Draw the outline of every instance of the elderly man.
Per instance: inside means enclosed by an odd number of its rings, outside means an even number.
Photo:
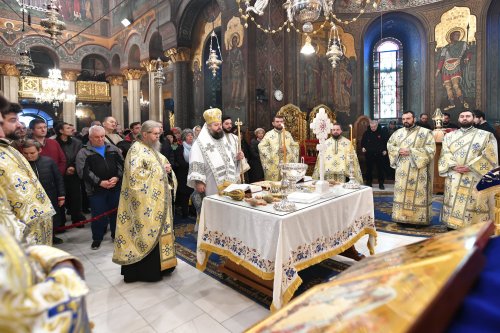
[[[122,274],[126,283],[138,281],[153,282],[162,280],[162,274],[172,272],[177,265],[174,242],[171,189],[175,194],[176,184],[176,178],[169,161],[159,152],[160,148],[159,138],[161,133],[161,123],[149,120],[142,124],[139,140],[133,144],[125,161],[125,169],[118,213],[119,222],[117,226],[114,248],[113,262],[122,265]]]
[[[193,188],[199,193],[203,193],[210,195],[218,193],[218,186],[224,185],[224,182],[237,183],[239,180],[239,161],[245,157],[242,152],[235,153],[231,148],[224,135],[221,119],[221,109],[207,109],[203,115],[206,122],[196,141],[192,144],[187,183],[188,186]]]
[[[489,219],[488,199],[479,199],[475,187],[483,175],[498,166],[497,143],[493,134],[473,127],[474,123],[474,114],[466,109],[459,114],[460,129],[445,135],[442,146],[441,156],[439,160],[439,175],[446,178],[443,207],[441,219],[450,229],[457,229]]]
[[[285,131],[285,138],[283,138],[284,117],[276,115],[272,121],[273,129],[267,132],[262,140],[258,145],[259,153],[265,177],[265,180],[275,181],[280,180],[280,171],[278,167],[282,162],[291,163],[298,162],[299,154],[299,147],[298,143],[294,141],[293,137],[289,131]]]
[[[78,175],[84,182],[86,192],[90,203],[92,218],[117,208],[119,201],[120,189],[120,185],[123,172],[123,160],[120,150],[113,145],[105,143],[105,131],[103,127],[99,126],[92,126],[89,131],[89,143],[78,152],[76,159],[76,167]],[[115,239],[116,215],[116,211],[109,214],[98,219],[91,224],[93,242],[90,249],[97,250],[100,246],[109,224],[111,231],[111,238]]]
[[[357,156],[356,154],[349,154],[353,148],[349,139],[342,136],[342,129],[340,124],[337,123],[333,125],[332,136],[324,142],[325,148],[324,154],[325,156],[325,163],[324,167],[325,173],[325,180],[332,180],[343,183],[346,181],[346,177],[349,177],[350,171],[349,167],[350,158],[353,158],[354,177],[361,185],[363,181],[360,167]],[[312,178],[316,179],[320,178],[319,172],[320,164],[319,158],[317,159]]]
[[[429,225],[432,217],[432,162],[435,150],[435,142],[431,130],[416,125],[413,111],[405,111],[402,116],[403,128],[398,130],[392,135],[387,144],[387,149],[389,153],[390,162],[390,166],[395,169],[394,204],[393,202],[392,220],[399,223],[405,223],[423,225]]]
[[[33,245],[37,244],[42,245],[52,245],[52,217],[55,213],[54,209],[49,198],[44,190],[35,173],[27,161],[18,150],[10,146],[12,140],[18,139],[15,132],[21,128],[18,116],[19,107],[11,107],[7,100],[0,95],[0,186],[5,192],[5,197],[9,202],[11,210],[17,219],[24,225],[23,232],[17,234],[18,240]]]
[[[385,177],[385,172],[387,157],[387,149],[388,133],[384,128],[380,127],[377,120],[370,120],[370,127],[363,135],[361,142],[362,152],[365,153],[366,159],[366,183],[368,186],[372,186],[373,176],[373,170],[375,166],[377,169],[377,177],[380,189],[385,189],[384,183]]]

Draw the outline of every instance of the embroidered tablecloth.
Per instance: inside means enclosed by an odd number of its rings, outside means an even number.
[[[302,282],[298,274],[299,271],[346,250],[365,234],[369,235],[368,246],[372,255],[376,239],[373,196],[372,189],[367,186],[357,190],[339,189],[336,194],[331,193],[311,204],[296,204],[297,210],[293,212],[280,212],[273,210],[272,205],[253,207],[243,201],[237,201],[217,195],[204,198],[200,216],[197,246],[197,268],[204,270],[209,256],[212,252],[229,258],[258,276],[267,280],[274,279],[272,310],[280,308],[289,301]]]

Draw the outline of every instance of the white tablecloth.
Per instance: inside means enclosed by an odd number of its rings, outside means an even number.
[[[219,195],[214,195],[204,198],[200,218],[197,246],[197,268],[204,270],[210,253],[213,252],[227,257],[264,279],[274,279],[272,309],[279,309],[290,300],[302,281],[298,275],[299,271],[346,250],[365,234],[370,235],[368,245],[372,254],[376,236],[372,188],[363,187],[358,190],[343,190],[342,195],[331,195],[312,204],[297,204],[297,211],[289,213],[275,211],[271,205],[254,207],[243,201],[239,202]]]

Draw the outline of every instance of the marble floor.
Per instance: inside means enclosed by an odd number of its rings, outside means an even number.
[[[85,275],[90,291],[87,297],[87,303],[90,319],[95,325],[93,332],[127,333],[132,332],[142,333],[151,332],[207,332],[211,333],[226,332],[241,332],[267,316],[270,311],[228,287],[220,283],[181,260],[173,274],[156,283],[139,283],[125,284],[120,273],[120,266],[111,262],[113,246],[108,232],[99,250],[91,250],[91,228],[87,226],[83,229],[72,229],[60,235],[65,242],[58,247],[80,258],[85,268]],[[376,250],[379,253],[423,239],[379,232]],[[359,251],[368,256],[367,235],[355,245]],[[335,260],[352,263],[354,261],[336,255]]]

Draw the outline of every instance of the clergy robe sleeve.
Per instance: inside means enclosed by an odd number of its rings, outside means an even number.
[[[438,165],[439,175],[442,177],[446,177],[450,176],[454,172],[453,168],[458,165],[458,164],[449,148],[449,141],[450,135],[445,135],[443,140],[441,154]]]
[[[484,147],[478,148],[482,151],[480,155],[475,158],[468,163],[469,168],[479,176],[481,177],[491,170],[498,166],[497,149],[497,144],[496,140],[493,135],[494,134],[489,134],[489,137],[486,141]]]
[[[397,131],[396,133],[390,137],[390,138],[387,144],[387,149],[390,162],[390,166],[396,170],[399,159],[399,154],[400,144],[399,139],[400,135],[397,135]]]
[[[433,159],[435,152],[435,141],[431,131],[423,131],[423,129],[420,129],[421,132],[427,133],[425,140],[425,146],[420,148],[410,148],[410,158],[414,166],[418,169],[424,168],[428,166]]]
[[[207,180],[206,166],[200,146],[195,142],[192,146],[190,155],[189,164],[189,168],[187,180],[187,186],[188,186],[194,189],[197,181],[206,184]]]
[[[266,134],[259,144],[258,143],[258,148],[262,166],[264,170],[268,169],[271,162],[270,156],[271,150],[271,144],[269,135]]]

